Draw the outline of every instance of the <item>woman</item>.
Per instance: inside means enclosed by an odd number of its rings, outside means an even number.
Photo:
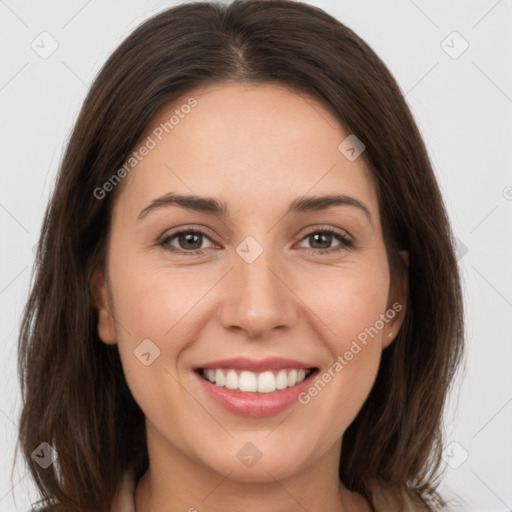
[[[222,5],[202,2],[174,7],[145,22],[119,46],[96,78],[77,120],[43,224],[37,259],[37,272],[21,327],[19,365],[24,406],[20,420],[19,444],[40,491],[44,508],[49,511],[250,510],[320,510],[361,511],[438,510],[448,505],[436,490],[442,448],[441,413],[463,351],[463,313],[459,278],[449,222],[424,144],[397,84],[377,55],[352,31],[318,8],[288,0],[255,0]]]

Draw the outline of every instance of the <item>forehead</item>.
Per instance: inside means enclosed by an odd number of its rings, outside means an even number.
[[[197,88],[160,111],[134,150],[146,145],[151,148],[137,163],[123,184],[122,201],[140,210],[149,201],[169,191],[218,197],[238,210],[250,204],[260,206],[285,204],[299,196],[341,193],[358,197],[375,212],[377,204],[373,181],[363,159],[349,160],[338,147],[349,135],[334,116],[318,102],[308,96],[279,85],[240,83]]]

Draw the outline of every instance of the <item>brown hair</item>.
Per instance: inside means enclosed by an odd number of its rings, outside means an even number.
[[[382,61],[354,32],[319,8],[290,0],[237,0],[228,5],[203,2],[180,5],[160,13],[138,27],[112,54],[92,85],[73,130],[43,222],[31,290],[20,328],[18,368],[23,401],[18,442],[47,510],[108,510],[124,470],[133,465],[137,479],[148,469],[144,415],[131,394],[125,380],[117,347],[100,342],[97,331],[98,318],[90,286],[93,270],[103,263],[109,231],[112,206],[118,191],[98,200],[93,191],[102,186],[125,161],[158,112],[196,87],[236,81],[284,84],[323,103],[346,129],[365,144],[364,158],[376,185],[392,283],[408,283],[406,315],[401,329],[393,343],[384,351],[375,385],[355,420],[345,432],[339,475],[348,488],[371,498],[370,482],[398,487],[428,511],[446,503],[436,490],[442,450],[442,419],[445,402],[463,354],[463,303],[454,243],[443,201],[421,136],[398,85]],[[46,470],[32,460],[31,453],[45,441],[58,452],[58,459]],[[409,252],[408,270],[398,253],[401,248]]]

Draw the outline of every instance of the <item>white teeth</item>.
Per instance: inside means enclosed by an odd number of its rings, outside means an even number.
[[[275,380],[275,388],[280,389],[284,389],[289,385],[288,382],[288,376],[286,370],[280,370],[277,375],[276,379]],[[295,381],[292,379],[290,379],[290,385],[294,385]],[[294,371],[295,373],[295,370],[291,370],[290,374],[291,376]]]
[[[239,385],[239,380],[236,371],[232,369],[228,371],[226,376],[225,383],[226,388],[234,390],[234,389],[238,389]]]
[[[287,385],[290,386],[297,382],[297,370],[294,369],[290,371],[287,378]]]
[[[244,370],[239,373],[233,369],[226,370],[218,369],[208,369],[202,371],[203,376],[212,383],[220,387],[224,386],[229,389],[245,392],[253,392],[268,393],[294,386],[300,383],[310,374],[312,370],[298,369],[284,369],[277,371],[266,371],[259,373]]]
[[[263,393],[267,393],[275,391],[276,387],[276,379],[271,371],[267,371],[259,374],[258,377],[258,384],[257,391]],[[282,389],[281,387],[277,389]]]
[[[214,381],[210,381],[221,387],[225,385],[225,377],[223,372],[219,369],[218,369],[216,370],[215,371],[215,377]]]
[[[249,392],[253,392],[257,391],[258,382],[256,376],[253,372],[247,371],[243,371],[240,373],[238,386],[240,391]]]

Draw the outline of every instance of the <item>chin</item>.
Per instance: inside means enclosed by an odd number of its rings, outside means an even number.
[[[232,480],[241,482],[262,483],[269,483],[288,478],[300,471],[302,467],[306,466],[308,455],[295,444],[293,448],[294,453],[284,454],[282,448],[285,441],[276,437],[275,443],[253,442],[247,441],[235,442],[233,447],[226,447],[223,451],[213,453],[206,459],[202,456],[202,464],[217,473],[227,476]],[[288,444],[287,448],[293,447]]]

